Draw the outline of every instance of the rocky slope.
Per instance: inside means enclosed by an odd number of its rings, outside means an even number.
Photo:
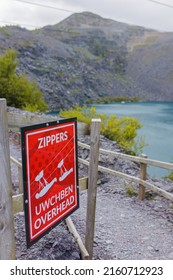
[[[18,72],[25,72],[30,80],[34,79],[44,93],[45,99],[51,110],[58,110],[61,108],[67,108],[75,104],[83,105],[88,99],[94,100],[99,97],[106,96],[139,96],[143,99],[154,100],[173,100],[172,91],[172,68],[173,64],[172,55],[173,33],[160,33],[152,30],[148,30],[144,28],[121,23],[101,17],[92,13],[84,12],[85,13],[75,14],[60,23],[53,26],[48,26],[34,31],[30,31],[17,27],[6,27],[0,28],[0,54],[7,48],[12,47],[17,49],[19,53],[19,61]]]
[[[154,34],[146,39],[146,43],[136,46],[135,52],[134,50],[129,57],[128,64],[126,70],[128,75],[135,81],[137,86],[145,93],[146,99],[153,100],[164,101],[162,100],[173,101],[173,96],[171,92],[173,84],[173,73],[172,69],[173,55],[173,33],[164,34]],[[147,40],[151,42],[146,46]],[[140,63],[137,62],[140,61]]]

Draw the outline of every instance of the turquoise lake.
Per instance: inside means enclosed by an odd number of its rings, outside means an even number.
[[[148,145],[144,147],[143,152],[149,157],[147,158],[168,162],[173,162],[173,102],[142,102],[130,103],[99,104],[91,105],[96,107],[97,113],[104,113],[108,115],[114,114],[118,117],[129,116],[133,117],[137,117],[141,122],[143,126],[138,132],[139,136],[143,135],[145,137],[145,141]],[[169,171],[160,168],[152,167],[148,167],[147,171],[151,176],[156,177],[161,177],[167,175]]]

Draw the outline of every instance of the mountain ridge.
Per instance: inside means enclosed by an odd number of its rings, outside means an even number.
[[[17,71],[26,73],[30,81],[34,79],[43,92],[45,97],[45,101],[48,103],[50,110],[58,110],[62,108],[68,108],[74,105],[84,105],[88,99],[95,101],[97,98],[107,96],[127,96],[131,97],[138,96],[142,99],[147,100],[173,101],[172,89],[173,67],[173,55],[172,51],[173,37],[173,33],[163,33],[150,29],[117,22],[113,20],[105,19],[100,16],[87,12],[74,14],[57,24],[52,26],[49,25],[37,30],[31,31],[18,27],[6,27],[0,28],[0,54],[7,48],[14,48],[18,50],[19,56],[19,65]]]

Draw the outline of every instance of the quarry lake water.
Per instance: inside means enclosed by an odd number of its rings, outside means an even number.
[[[136,103],[122,102],[124,103],[100,104],[93,104],[92,106],[96,107],[97,113],[103,113],[109,115],[114,114],[118,117],[122,117],[126,116],[137,117],[141,122],[143,126],[142,128],[138,130],[138,136],[144,136],[147,146],[143,148],[143,152],[149,157],[147,158],[168,162],[173,162],[173,102],[134,102]],[[153,177],[158,178],[167,175],[170,171],[160,168],[152,167],[148,167],[147,172]]]

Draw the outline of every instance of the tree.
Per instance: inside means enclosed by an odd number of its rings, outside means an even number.
[[[18,64],[17,57],[17,51],[13,49],[8,49],[4,54],[0,56],[0,98],[6,98],[8,106],[11,106],[23,109],[27,109],[31,111],[37,111],[41,112],[46,111],[48,107],[43,98],[43,94],[38,87],[35,82],[29,82],[25,74],[16,75],[15,71]]]

